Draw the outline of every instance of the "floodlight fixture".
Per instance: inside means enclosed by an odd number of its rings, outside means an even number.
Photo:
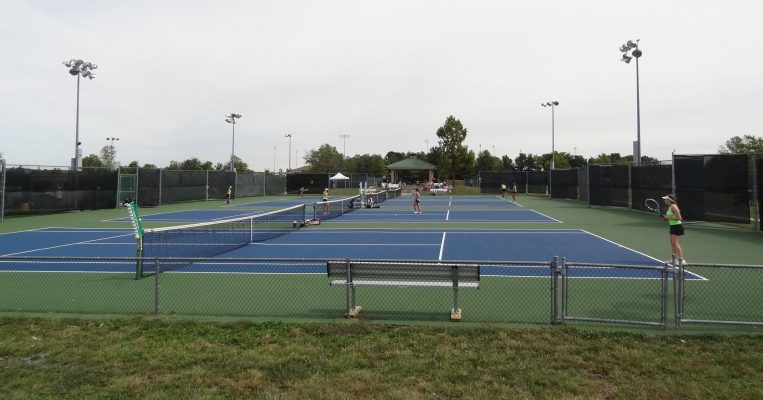
[[[541,105],[544,107],[551,107],[552,115],[552,146],[551,159],[549,173],[549,196],[551,196],[551,177],[552,171],[555,167],[555,117],[554,112],[555,107],[559,105],[559,101],[549,101]]]

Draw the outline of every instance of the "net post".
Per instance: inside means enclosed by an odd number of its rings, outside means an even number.
[[[155,257],[155,294],[154,313],[159,315],[160,307],[160,266],[158,257]]]
[[[138,280],[142,278],[143,272],[143,241],[142,237],[138,237],[140,238],[136,238],[137,243],[136,262],[136,270],[135,279]]]

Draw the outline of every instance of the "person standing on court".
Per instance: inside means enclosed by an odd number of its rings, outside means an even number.
[[[516,202],[516,197],[518,189],[517,186],[516,182],[513,182],[511,187],[512,199],[513,202]]]
[[[323,192],[322,196],[323,206],[323,213],[327,215],[330,211],[329,205],[328,200],[329,202],[329,189],[326,187]]]
[[[502,183],[500,187],[501,192],[502,196],[503,199],[507,198],[507,187],[505,183]]]
[[[413,209],[414,207],[414,214],[421,214],[420,203],[420,193],[419,188],[416,188],[414,194]]]
[[[683,257],[683,253],[682,248],[679,242],[680,237],[684,235],[684,227],[682,221],[683,220],[680,209],[677,204],[676,198],[672,193],[662,197],[662,198],[667,209],[666,213],[662,216],[663,220],[667,221],[669,225],[670,242],[672,253],[679,263],[686,264],[686,261]]]
[[[229,186],[226,192],[227,202],[228,206],[230,204],[232,196],[232,186]]]

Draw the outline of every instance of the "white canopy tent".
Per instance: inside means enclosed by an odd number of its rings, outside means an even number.
[[[329,178],[329,180],[332,184],[330,185],[335,188],[339,187],[338,183],[341,181],[343,182],[343,186],[342,187],[346,188],[347,186],[347,182],[348,182],[350,178],[344,175],[340,172],[337,173],[337,174]]]

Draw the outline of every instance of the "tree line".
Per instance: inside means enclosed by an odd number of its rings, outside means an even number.
[[[466,177],[474,177],[480,171],[548,171],[551,164],[552,153],[536,154],[520,152],[515,158],[504,155],[494,155],[488,150],[474,151],[464,144],[468,131],[459,120],[451,115],[447,117],[443,125],[436,130],[437,143],[425,152],[401,152],[389,151],[384,156],[377,154],[365,154],[346,157],[333,146],[329,144],[323,144],[317,149],[311,150],[303,157],[306,165],[298,171],[308,173],[364,173],[374,176],[385,176],[387,165],[412,157],[428,162],[436,166],[439,178],[462,179]],[[554,156],[554,168],[565,169],[583,167],[590,164],[631,164],[634,156],[617,153],[602,153],[594,157],[586,158],[580,155],[557,151]],[[742,138],[735,135],[718,148],[720,154],[763,153],[763,138],[745,134]],[[194,157],[183,161],[172,161],[162,168],[182,170],[229,170],[229,161],[214,163]],[[93,154],[83,158],[83,167],[116,167],[116,152],[112,146],[104,146],[99,155]],[[237,172],[252,172],[244,161],[234,155],[234,166]],[[658,159],[642,155],[641,164],[658,164]],[[424,176],[427,171],[403,173],[404,177]],[[125,167],[134,168],[139,166],[137,161],[132,161]],[[159,168],[153,164],[145,164],[140,168]],[[266,174],[275,172],[266,170]]]

